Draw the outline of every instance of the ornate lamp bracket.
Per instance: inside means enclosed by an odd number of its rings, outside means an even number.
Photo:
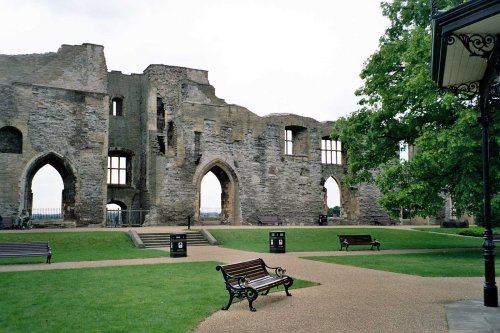
[[[461,84],[447,87],[447,91],[448,90],[462,100],[472,100],[476,97],[477,97],[480,92],[480,82],[476,81],[474,82],[465,83]]]
[[[497,42],[496,36],[487,34],[457,34],[451,33],[447,39],[447,44],[450,45],[456,44],[457,40],[460,41],[470,54],[470,56],[476,57],[475,56],[484,58],[488,59],[495,46]]]

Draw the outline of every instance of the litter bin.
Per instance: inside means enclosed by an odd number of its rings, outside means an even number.
[[[284,253],[286,252],[285,239],[285,232],[283,231],[270,231],[269,235],[270,247],[270,253]]]
[[[319,225],[327,225],[328,221],[327,219],[327,215],[321,215],[320,213],[318,220]]]
[[[171,234],[170,235],[170,257],[186,257],[187,255],[187,235],[184,233],[173,233]]]

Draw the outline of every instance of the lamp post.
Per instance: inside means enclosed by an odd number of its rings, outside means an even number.
[[[485,281],[484,286],[484,306],[498,307],[498,293],[495,278],[495,255],[491,219],[491,198],[489,160],[489,128],[493,106],[497,103],[500,97],[500,0],[473,0],[444,12],[438,12],[433,1],[432,35],[433,39],[431,69],[431,77],[439,86],[460,93],[468,93],[479,97],[479,107],[480,115],[478,119],[482,129],[482,149],[484,212],[484,240],[483,244],[484,252]]]
[[[495,255],[491,219],[491,193],[489,163],[489,130],[491,106],[491,97],[490,92],[493,85],[493,80],[495,79],[494,70],[490,74],[488,69],[485,78],[481,81],[480,88],[480,97],[479,102],[480,116],[478,120],[482,128],[482,148],[483,170],[484,218],[484,241],[483,246],[484,250],[485,272],[484,297],[484,306],[498,307],[498,296],[497,287],[495,281]],[[496,42],[496,52],[492,53],[493,58],[499,58],[498,43],[500,40],[497,35]],[[488,67],[495,67],[497,62],[490,59]]]

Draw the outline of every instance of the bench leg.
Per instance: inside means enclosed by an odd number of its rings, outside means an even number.
[[[228,310],[232,303],[235,295],[234,293],[230,291],[229,294],[229,301],[227,305],[222,307],[222,310]]]
[[[258,293],[256,290],[252,289],[247,289],[245,293],[245,297],[247,298],[249,305],[249,307],[251,312],[255,312],[256,310],[253,306],[253,301],[257,299],[258,297]]]
[[[284,284],[285,290],[287,296],[292,296],[289,292],[289,287],[291,287],[293,283],[293,280],[291,279],[290,278],[289,282],[288,282]]]
[[[256,308],[254,307],[253,306],[253,301],[252,299],[248,299],[250,311],[252,312],[256,312]]]

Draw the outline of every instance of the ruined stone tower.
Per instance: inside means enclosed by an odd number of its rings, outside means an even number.
[[[255,224],[259,215],[278,215],[285,224],[312,224],[317,222],[318,215],[326,212],[324,200],[324,183],[330,176],[340,183],[346,171],[346,160],[336,142],[328,138],[333,124],[291,114],[276,114],[260,117],[243,107],[229,104],[215,95],[215,89],[209,84],[207,71],[162,65],[151,65],[141,74],[126,75],[116,71],[107,72],[103,46],[84,44],[80,46],[64,45],[55,53],[7,56],[0,55],[0,195],[0,216],[14,215],[22,208],[30,209],[32,204],[31,183],[34,175],[43,165],[50,164],[61,174],[64,184],[62,205],[65,219],[74,220],[79,225],[104,224],[107,203],[116,203],[124,209],[149,211],[139,224],[185,224],[188,215],[195,224],[199,219],[201,180],[211,170],[221,182],[222,222],[234,225]],[[347,219],[367,224],[369,214],[381,210],[376,204],[373,188],[341,188],[342,209]]]

